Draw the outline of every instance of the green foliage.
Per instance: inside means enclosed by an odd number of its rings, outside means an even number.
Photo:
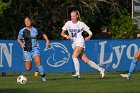
[[[135,25],[132,26],[132,27],[134,34],[135,32],[134,37],[137,38],[137,34],[139,34],[140,33],[140,29],[137,29],[139,28]]]
[[[90,27],[94,34],[96,34],[100,33],[100,27],[106,25],[104,26],[108,26],[108,33],[111,34],[112,38],[134,38],[135,34],[136,33],[132,31],[132,22],[130,14],[131,12],[131,1],[129,0],[83,0],[80,2],[82,2],[81,6],[83,11],[82,12],[83,16],[81,17],[85,19],[84,20]]]
[[[134,38],[135,32],[132,31],[132,20],[130,16],[123,16],[119,18],[112,18],[109,30],[111,32],[112,36],[112,38]]]
[[[11,1],[5,2],[4,2],[1,0],[0,1],[0,15],[2,15],[4,10],[10,7]]]
[[[80,11],[82,20],[89,26],[94,35],[100,33],[100,27],[104,25],[109,27],[109,32],[112,36],[112,38],[134,38],[135,34],[138,31],[132,31],[131,16],[131,0],[77,0],[27,0],[0,0],[0,15],[3,14],[3,16],[0,16],[0,33],[1,39],[16,39],[18,34],[19,30],[24,27],[24,22],[23,20],[25,16],[29,16],[32,20],[34,26],[40,29],[41,29],[48,35],[49,39],[63,39],[60,35],[61,31],[61,29],[64,24],[68,19],[69,18],[68,11],[70,7],[75,5],[79,11]],[[82,33],[86,36],[86,32]]]

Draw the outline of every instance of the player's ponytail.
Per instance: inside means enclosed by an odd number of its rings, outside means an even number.
[[[79,11],[76,11],[78,16],[78,21],[82,21]]]

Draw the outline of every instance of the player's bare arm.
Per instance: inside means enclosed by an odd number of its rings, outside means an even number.
[[[43,34],[43,37],[46,41],[46,46],[49,47],[50,47],[50,43],[48,38],[47,35]]]
[[[19,44],[20,44],[23,49],[25,46],[25,44],[21,42],[21,41],[18,37],[17,40]]]
[[[62,30],[61,35],[61,36],[66,38],[67,39],[71,39],[71,36],[70,35],[66,35],[65,32],[65,30]]]
[[[87,37],[85,37],[85,40],[90,40],[93,34],[92,33],[89,29],[88,31],[85,31],[90,35]]]

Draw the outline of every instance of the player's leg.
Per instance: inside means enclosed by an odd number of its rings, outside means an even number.
[[[28,72],[29,71],[32,69],[32,62],[30,61],[25,61],[25,68]]]
[[[31,52],[23,51],[24,59],[25,64],[25,68],[28,72],[29,71],[32,69],[32,61]]]
[[[122,77],[129,79],[131,77],[134,70],[136,66],[138,61],[140,58],[140,49],[135,55],[132,61],[131,62],[128,74],[121,74]]]
[[[35,55],[37,56],[34,56],[34,60],[38,69],[41,76],[42,76],[42,80],[45,81],[46,81],[45,72],[43,66],[41,64],[41,60],[39,55]]]
[[[80,78],[80,67],[79,63],[78,58],[80,54],[83,50],[83,48],[78,46],[77,45],[74,49],[72,56],[72,58],[73,60],[76,73],[73,75],[72,76]]]
[[[39,48],[34,48],[32,53],[34,60],[39,72],[42,77],[42,80],[45,81],[46,81],[46,78],[44,69],[41,63],[40,52],[39,53]]]
[[[105,74],[104,75],[105,69],[100,67],[94,62],[88,59],[88,58],[84,52],[83,51],[80,55],[80,58],[87,64],[91,67],[99,71],[100,71],[101,77],[103,78]]]

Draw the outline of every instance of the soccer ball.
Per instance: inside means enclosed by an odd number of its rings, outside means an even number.
[[[21,75],[17,77],[17,83],[20,84],[26,84],[27,82],[27,77],[23,75]]]

